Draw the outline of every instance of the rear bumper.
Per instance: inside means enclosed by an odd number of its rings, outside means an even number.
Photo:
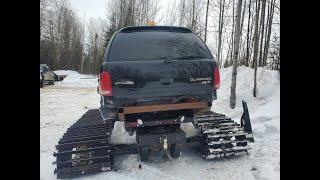
[[[118,110],[118,116],[120,121],[124,121],[125,119],[125,115],[132,114],[140,113],[153,112],[169,111],[178,110],[198,109],[204,109],[210,107],[211,107],[211,102],[187,102],[183,103],[168,104],[154,105],[149,105],[139,106],[119,107]]]
[[[201,93],[197,92],[191,93],[183,95],[167,96],[154,95],[153,97],[147,97],[131,96],[127,97],[123,96],[121,97],[117,96],[113,96],[112,99],[113,103],[115,107],[127,106],[138,105],[144,105],[161,104],[165,104],[182,102],[187,99],[194,99],[195,101],[210,102],[217,99],[217,95],[215,90],[211,92],[212,93],[206,92]]]
[[[165,104],[183,102],[184,99],[193,99],[197,101],[201,101],[210,102],[213,100],[217,99],[216,90],[212,86],[208,85],[196,84],[192,85],[184,83],[175,83],[175,85],[169,85],[165,87],[158,85],[151,86],[149,82],[149,87],[139,88],[125,88],[113,87],[113,95],[112,100],[116,107],[123,106],[139,105],[160,104]]]

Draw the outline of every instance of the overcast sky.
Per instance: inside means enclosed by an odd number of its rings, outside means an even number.
[[[71,5],[77,12],[82,19],[85,13],[85,19],[87,20],[91,18],[97,18],[101,17],[102,19],[106,18],[106,8],[108,0],[70,0]],[[158,14],[157,19],[158,19],[163,16],[166,12],[166,7],[167,7],[170,0],[158,0],[159,11]]]
[[[106,17],[106,4],[107,0],[70,0],[72,7],[78,12],[81,17],[83,17],[84,12],[85,14],[86,19],[89,19],[90,17],[97,18],[99,17],[104,18]]]

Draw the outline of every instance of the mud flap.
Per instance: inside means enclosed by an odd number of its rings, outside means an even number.
[[[111,100],[106,100],[105,97],[101,96],[100,101],[100,108],[99,108],[103,121],[106,121],[110,120],[115,121],[116,118],[117,120],[117,116],[115,107],[113,105]]]
[[[252,130],[251,123],[249,115],[248,106],[247,108],[247,103],[244,101],[242,101],[243,109],[243,113],[241,117],[241,126],[244,127],[244,131],[248,133],[248,134],[252,136],[253,137],[248,138],[249,141],[254,142],[254,140]]]
[[[150,151],[149,147],[141,147],[139,153],[141,161],[145,162],[149,160],[150,155]]]
[[[107,110],[104,102],[104,98],[102,96],[100,99],[100,106],[99,110],[101,114],[101,116],[104,122],[105,121],[107,120],[107,112],[106,114]]]

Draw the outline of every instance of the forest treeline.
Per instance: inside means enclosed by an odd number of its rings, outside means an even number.
[[[77,13],[71,6],[69,0],[40,0],[40,63],[48,64],[53,70],[64,69],[74,70],[86,74],[97,74],[104,54],[105,48],[113,34],[122,27],[133,26],[148,25],[148,21],[156,21],[156,24],[163,25],[183,26],[189,28],[205,41],[212,53],[219,63],[221,67],[227,67],[232,66],[236,61],[236,66],[243,65],[253,68],[260,67],[265,67],[276,70],[280,70],[280,36],[279,32],[280,24],[280,4],[279,0],[242,0],[202,0],[184,0],[170,1],[168,5],[164,7],[156,0],[108,0],[106,8],[106,17],[97,19],[91,18],[87,20],[85,14]]]

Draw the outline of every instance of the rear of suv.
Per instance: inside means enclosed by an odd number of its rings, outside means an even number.
[[[204,42],[195,34],[191,30],[182,27],[160,26],[140,26],[138,27],[130,27],[124,28],[115,33],[111,39],[106,49],[104,59],[100,69],[99,82],[99,92],[101,96],[101,114],[105,120],[116,120],[125,121],[127,129],[131,129],[131,125],[132,121],[136,122],[137,119],[148,119],[172,116],[173,119],[182,116],[192,119],[193,115],[201,109],[207,109],[211,107],[211,102],[217,98],[216,91],[220,85],[219,69],[217,64]],[[136,107],[134,110],[126,111],[129,107]]]

